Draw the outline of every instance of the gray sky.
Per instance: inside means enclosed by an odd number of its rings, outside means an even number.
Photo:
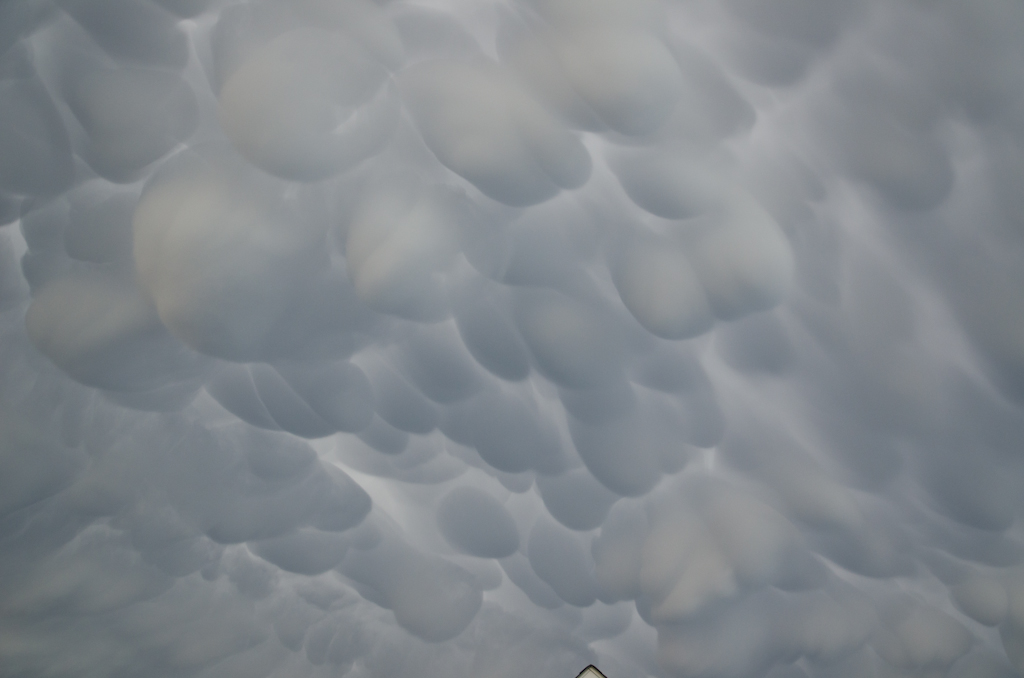
[[[4,0],[0,5],[0,370],[0,678],[342,678],[571,678],[593,662],[610,678],[1011,678],[1024,672],[1024,189],[1024,5],[1015,0]]]

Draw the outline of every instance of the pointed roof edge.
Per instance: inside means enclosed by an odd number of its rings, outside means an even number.
[[[597,678],[607,678],[595,665],[591,664],[585,668],[578,674],[577,678],[582,678],[589,672],[593,672]]]

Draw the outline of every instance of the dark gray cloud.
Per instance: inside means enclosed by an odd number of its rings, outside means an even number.
[[[1024,8],[1018,2],[593,0],[6,0],[0,16],[0,676],[203,677],[573,676],[593,662],[610,678],[1010,678],[1024,673],[1024,500],[1024,278]]]

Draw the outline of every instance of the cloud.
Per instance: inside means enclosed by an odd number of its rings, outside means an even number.
[[[286,677],[567,676],[595,662],[609,678],[809,678],[904,676],[1010,678],[1024,673],[1024,542],[1020,531],[1024,376],[1023,282],[1024,10],[1017,2],[566,0],[243,0],[7,0],[0,12],[0,676]]]

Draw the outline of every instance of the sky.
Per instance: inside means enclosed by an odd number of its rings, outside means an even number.
[[[1024,675],[1024,28],[1020,0],[1,0],[0,26],[0,678],[572,678],[593,663],[609,678],[1012,678]]]

